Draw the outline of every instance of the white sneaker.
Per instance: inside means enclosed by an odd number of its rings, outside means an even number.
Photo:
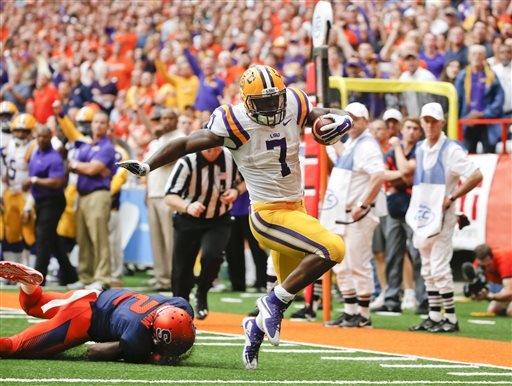
[[[405,289],[404,291],[404,295],[402,300],[401,307],[402,310],[413,310],[416,308],[416,304],[415,293],[413,289]]]
[[[380,308],[384,306],[385,299],[384,294],[385,296],[385,291],[381,291],[377,298],[376,298],[370,303],[369,308],[371,310],[379,309]]]
[[[83,282],[79,281],[77,281],[73,283],[67,285],[67,289],[71,290],[75,290],[84,289],[86,286]]]
[[[90,284],[85,286],[85,289],[92,290],[103,291],[104,288],[102,283],[98,281],[96,281]]]

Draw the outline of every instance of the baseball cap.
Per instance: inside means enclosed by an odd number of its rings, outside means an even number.
[[[403,55],[403,58],[406,59],[411,56],[415,58],[418,58],[418,53],[416,51],[412,50],[406,50]]]
[[[347,61],[347,66],[352,66],[361,67],[361,64],[359,58],[355,57],[350,57]]]
[[[384,112],[382,120],[386,121],[389,119],[394,119],[400,122],[402,121],[403,117],[400,111],[396,109],[389,109]]]
[[[354,102],[349,104],[345,107],[345,111],[351,114],[356,117],[362,117],[368,120],[369,118],[369,113],[365,105],[362,104],[358,102]]]
[[[421,118],[426,117],[424,116],[429,116],[439,121],[444,120],[444,113],[442,107],[439,103],[433,102],[424,105],[421,110],[420,117]]]
[[[457,16],[458,14],[457,10],[453,7],[448,7],[444,10],[444,14],[447,15]]]

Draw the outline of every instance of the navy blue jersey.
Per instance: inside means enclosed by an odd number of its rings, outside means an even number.
[[[96,302],[91,304],[92,310],[91,325],[88,332],[91,339],[96,342],[111,342],[120,341],[120,348],[124,359],[131,362],[142,362],[148,359],[152,351],[153,345],[151,324],[153,320],[153,313],[160,305],[167,304],[183,309],[193,317],[193,311],[190,305],[185,299],[178,297],[169,298],[161,295],[146,295],[123,289],[106,290],[100,294]]]

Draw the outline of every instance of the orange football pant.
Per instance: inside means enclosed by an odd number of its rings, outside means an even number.
[[[40,357],[46,357],[51,354],[59,353],[88,341],[89,337],[87,333],[90,326],[92,311],[90,303],[97,300],[98,292],[85,290],[71,291],[65,293],[51,292],[43,293],[42,287],[38,287],[36,291],[29,295],[20,289],[20,305],[28,315],[49,320],[34,324],[18,334],[7,338],[0,338],[0,357]]]

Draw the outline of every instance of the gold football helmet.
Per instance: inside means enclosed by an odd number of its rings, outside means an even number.
[[[91,125],[93,118],[97,110],[89,106],[85,106],[80,109],[77,113],[75,119],[77,125],[77,129],[83,134],[87,136],[92,136],[92,132]]]
[[[254,121],[262,125],[269,126],[274,126],[280,123],[284,120],[286,113],[286,87],[282,78],[278,71],[269,66],[263,65],[256,65],[246,70],[240,80],[240,96],[247,110],[249,117]]]
[[[34,116],[30,114],[26,113],[22,113],[22,114],[17,115],[12,122],[12,123],[11,127],[13,131],[16,130],[26,130],[31,132],[36,128],[37,124],[37,122]]]
[[[9,101],[4,101],[0,103],[0,127],[2,132],[6,133],[10,133],[10,123],[14,115],[18,114],[18,110],[15,104]]]

